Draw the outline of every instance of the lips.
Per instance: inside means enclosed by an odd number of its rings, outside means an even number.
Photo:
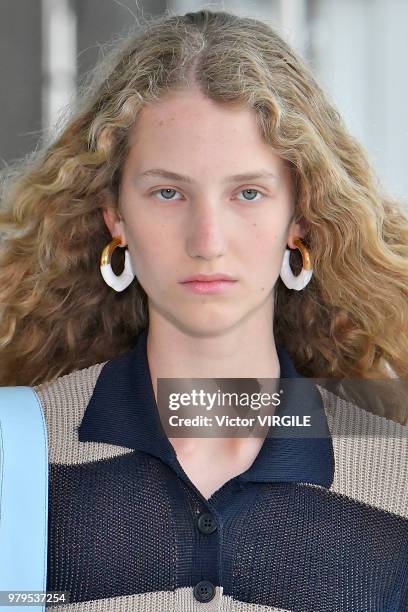
[[[190,276],[183,280],[182,283],[195,282],[203,282],[226,281],[235,281],[236,279],[231,276],[227,274],[221,273],[212,274],[208,275],[204,274],[198,274]]]
[[[225,280],[225,278],[220,280],[213,280],[213,279],[204,281],[196,280],[189,281],[181,283],[185,289],[196,294],[206,295],[210,295],[223,294],[231,290],[237,285],[237,280]]]

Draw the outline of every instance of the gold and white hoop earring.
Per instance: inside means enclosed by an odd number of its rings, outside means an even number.
[[[309,282],[313,274],[313,271],[311,263],[309,250],[305,247],[299,238],[295,238],[294,242],[296,246],[300,251],[302,256],[302,269],[298,276],[294,275],[290,267],[289,259],[290,255],[290,249],[286,248],[285,251],[281,269],[280,276],[287,288],[297,290],[302,290]]]
[[[116,275],[113,271],[111,265],[111,257],[115,248],[121,244],[121,237],[114,237],[104,248],[101,255],[100,264],[100,268],[102,276],[107,285],[113,288],[115,291],[120,292],[127,288],[132,281],[135,275],[133,271],[130,256],[128,249],[125,250],[125,258],[124,269],[120,275]]]

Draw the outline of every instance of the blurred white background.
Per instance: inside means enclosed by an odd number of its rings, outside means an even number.
[[[0,168],[34,150],[44,131],[51,133],[65,106],[75,99],[78,80],[92,68],[101,53],[101,45],[126,32],[140,18],[165,12],[182,13],[207,8],[222,9],[265,20],[279,32],[311,65],[319,82],[344,118],[349,129],[365,147],[380,181],[390,194],[406,200],[408,192],[408,103],[407,63],[408,51],[408,0],[224,0],[208,2],[187,0],[0,0],[0,76],[1,80],[0,147]]]

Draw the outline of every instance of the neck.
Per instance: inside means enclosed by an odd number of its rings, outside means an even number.
[[[226,330],[196,333],[176,326],[160,316],[150,316],[147,342],[147,355],[154,390],[157,398],[157,378],[280,378],[280,366],[273,334],[273,314],[269,310],[268,317],[250,319]]]

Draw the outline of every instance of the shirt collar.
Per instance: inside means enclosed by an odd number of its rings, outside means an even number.
[[[147,327],[138,336],[134,347],[105,363],[98,377],[78,431],[79,442],[102,442],[126,447],[154,455],[174,468],[178,468],[175,450],[163,430],[154,394],[147,357]],[[237,478],[242,481],[272,482],[276,481],[313,483],[330,489],[334,474],[334,458],[333,447],[321,396],[313,382],[298,373],[289,355],[280,345],[276,346],[281,371],[281,379],[300,378],[308,385],[308,392],[300,398],[290,386],[283,405],[276,414],[299,412],[299,404],[304,414],[313,414],[320,422],[323,433],[322,437],[299,438],[267,437],[253,464]]]

